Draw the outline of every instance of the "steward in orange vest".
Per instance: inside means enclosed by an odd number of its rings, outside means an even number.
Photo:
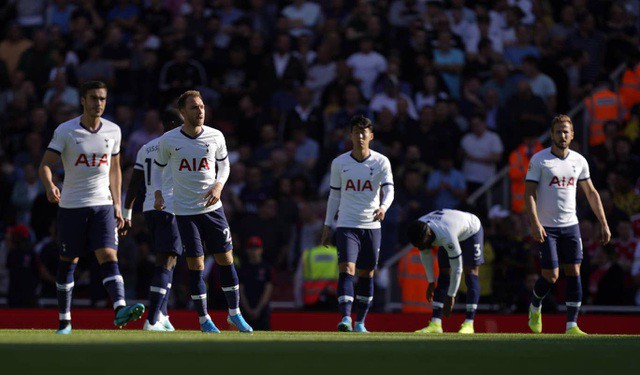
[[[529,165],[530,159],[534,154],[543,149],[543,147],[536,136],[524,135],[523,143],[510,153],[509,160],[509,174],[511,185],[511,210],[515,213],[520,214],[524,212],[525,204],[524,200],[525,184],[525,178]]]
[[[432,312],[432,304],[426,300],[426,294],[428,283],[423,265],[421,261],[419,250],[414,247],[404,256],[400,260],[398,264],[398,279],[399,285],[402,291],[402,312]],[[437,251],[438,247],[431,249],[435,264],[436,276],[436,281],[439,268],[437,265]]]
[[[597,82],[592,94],[584,99],[586,109],[585,114],[585,120],[589,127],[589,146],[592,147],[604,144],[606,139],[604,129],[605,122],[610,121],[622,121],[624,118],[624,110],[620,97],[615,93],[609,89],[608,79],[604,77],[600,77]]]
[[[622,101],[622,105],[628,114],[632,107],[640,103],[640,64],[637,57],[633,57],[627,64],[627,68],[623,74],[620,86],[618,90],[619,95]]]

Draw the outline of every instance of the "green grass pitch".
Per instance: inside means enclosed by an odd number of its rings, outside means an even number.
[[[227,331],[220,334],[204,334],[194,331],[178,331],[170,333],[127,331],[74,330],[70,336],[60,336],[45,330],[0,330],[0,375],[29,374],[83,374],[87,375],[110,374],[161,374],[192,375],[194,370],[202,374],[315,374],[336,375],[345,373],[401,375],[399,371],[413,371],[417,374],[543,374],[549,372],[575,374],[633,374],[640,370],[640,336],[593,335],[585,337],[570,337],[561,335],[505,334],[479,334],[468,336],[449,334],[430,336],[408,333],[375,333],[365,334],[330,332],[257,332],[250,335]]]

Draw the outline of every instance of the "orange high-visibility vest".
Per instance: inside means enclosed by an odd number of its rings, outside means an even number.
[[[608,89],[604,89],[596,92],[584,100],[586,108],[590,117],[589,130],[589,145],[593,147],[604,144],[606,139],[604,131],[604,123],[612,120],[619,121],[624,119],[624,112],[620,98],[617,94]]]
[[[525,204],[524,200],[525,186],[525,178],[529,166],[530,158],[527,154],[527,145],[522,144],[512,151],[509,157],[509,174],[511,185],[511,209],[514,213],[521,214],[524,210]],[[544,148],[537,140],[530,155],[532,156]]]
[[[626,113],[628,113],[633,106],[640,103],[640,64],[638,64],[633,68],[628,68],[623,74],[620,86],[618,92]]]
[[[398,279],[402,292],[402,312],[432,312],[432,306],[426,299],[426,292],[428,285],[425,271],[420,258],[420,253],[418,249],[414,247],[413,249],[400,259],[398,266]],[[437,247],[431,250],[434,258],[434,265],[436,280],[438,275]]]

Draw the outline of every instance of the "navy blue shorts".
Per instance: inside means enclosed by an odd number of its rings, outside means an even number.
[[[338,255],[338,262],[343,263],[348,262],[355,263],[357,269],[366,270],[372,270],[376,268],[378,262],[381,240],[381,228],[372,229],[344,228],[340,227],[336,231],[336,243]]]
[[[559,264],[581,264],[583,257],[583,253],[581,237],[578,223],[572,226],[556,228],[546,227],[544,228],[546,232],[547,236],[539,248],[540,249],[541,265],[543,269],[551,269],[558,268]]]
[[[86,255],[89,252],[93,252],[101,248],[105,248],[118,249],[118,237],[117,226],[114,214],[114,209],[112,205],[107,205],[103,206],[99,206],[76,208],[65,208],[59,207],[57,217],[57,222],[58,238],[60,242],[60,256],[74,258]]]
[[[462,262],[463,266],[470,267],[478,266],[484,263],[483,251],[484,239],[483,228],[481,227],[479,231],[460,243],[460,245],[462,252]],[[438,253],[439,268],[450,268],[450,264],[448,254],[444,248],[440,246]]]
[[[150,233],[151,233],[153,245],[152,248],[155,253],[171,253],[180,256],[183,251],[182,245],[177,223],[176,217],[168,212],[153,210],[144,212],[145,219]]]
[[[223,208],[221,207],[214,211],[203,214],[193,215],[176,215],[177,223],[185,255],[188,257],[196,257],[203,256],[206,248],[209,253],[224,253],[232,249],[232,239],[230,230]]]

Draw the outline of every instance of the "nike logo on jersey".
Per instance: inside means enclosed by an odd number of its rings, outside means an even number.
[[[175,148],[175,151],[178,151],[182,149],[184,147],[178,147],[180,148]]]
[[[347,172],[351,169],[344,169],[343,171],[344,172],[342,173]]]
[[[81,143],[85,141],[82,139],[76,139],[75,142],[76,144],[80,144]]]

